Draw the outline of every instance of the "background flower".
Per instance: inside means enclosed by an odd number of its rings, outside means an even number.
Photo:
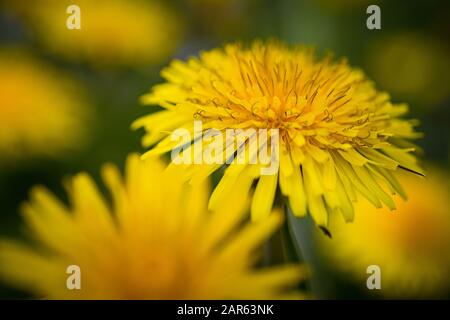
[[[131,66],[152,64],[161,62],[175,51],[179,42],[182,30],[180,17],[162,1],[154,0],[149,1],[139,0],[126,1],[122,0],[98,0],[94,1],[84,0],[71,1],[67,0],[37,0],[39,1],[14,3],[10,5],[22,14],[35,34],[37,39],[51,51],[72,59],[87,61],[95,65],[120,65]],[[72,4],[79,5],[81,16],[81,30],[71,30],[66,27],[66,21],[70,15],[65,10]]]
[[[319,234],[322,252],[336,268],[354,277],[361,287],[365,286],[368,275],[365,270],[371,265],[379,265],[381,272],[381,289],[379,294],[390,297],[436,297],[446,292],[449,288],[450,272],[450,253],[448,249],[450,245],[450,222],[448,208],[448,202],[450,198],[450,191],[448,183],[448,175],[437,169],[430,169],[425,180],[413,178],[405,175],[400,179],[409,192],[409,197],[407,201],[397,199],[397,210],[393,212],[381,209],[376,211],[369,203],[362,202],[356,206],[356,210],[360,213],[352,224],[345,224],[340,217],[334,217],[330,226],[334,239],[327,239]]]
[[[378,84],[387,90],[407,99],[413,99],[419,102],[417,107],[428,108],[434,107],[448,97],[450,93],[450,54],[448,48],[433,37],[417,34],[410,32],[399,33],[387,36],[386,39],[377,39],[368,49],[368,58],[371,72]]]
[[[38,155],[57,156],[66,151],[77,150],[85,142],[86,132],[85,122],[87,122],[89,110],[85,103],[83,92],[79,84],[53,68],[35,59],[20,49],[2,49],[0,53],[0,162],[22,159]]]
[[[68,182],[69,208],[43,187],[36,187],[32,192],[31,201],[23,205],[23,213],[29,230],[39,245],[39,249],[9,241],[0,241],[0,279],[35,294],[39,297],[62,299],[256,299],[301,298],[301,294],[292,290],[305,273],[299,266],[285,266],[260,270],[255,270],[253,266],[257,255],[255,251],[274,231],[280,224],[282,217],[279,212],[261,224],[243,225],[246,207],[231,201],[216,212],[209,213],[206,208],[208,189],[205,185],[194,188],[182,183],[180,173],[175,171],[164,171],[164,164],[157,160],[142,163],[137,155],[131,155],[127,161],[124,181],[115,166],[105,165],[102,172],[104,180],[112,195],[113,203],[112,211],[89,176],[84,173],[79,174]],[[78,265],[81,271],[81,290],[68,290],[66,286],[66,270],[69,265]],[[236,193],[235,199],[246,195]]]

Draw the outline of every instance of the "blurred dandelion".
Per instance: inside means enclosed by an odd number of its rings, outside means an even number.
[[[369,70],[378,84],[398,96],[419,103],[425,108],[429,108],[447,99],[450,95],[450,55],[447,48],[436,39],[430,36],[426,36],[419,34],[404,32],[380,38],[369,46],[368,57]]]
[[[69,16],[65,10],[74,2],[67,0],[38,0],[31,3],[20,2],[9,5],[25,18],[38,40],[54,53],[62,55],[72,59],[87,61],[95,65],[115,65],[136,66],[160,63],[174,52],[178,45],[181,37],[180,17],[170,8],[161,1],[153,0],[149,1],[137,0],[128,1],[122,0],[98,0],[94,1],[84,0],[76,1],[81,13],[81,30],[71,30],[66,27],[66,21]]]
[[[353,204],[357,199],[357,192],[369,200],[376,207],[381,207],[383,203],[393,210],[395,206],[390,194],[406,195],[393,174],[399,167],[422,175],[422,169],[417,165],[415,156],[411,154],[415,147],[408,140],[421,137],[413,128],[416,122],[399,118],[409,110],[405,104],[391,104],[388,94],[376,90],[373,83],[366,78],[361,70],[350,67],[345,61],[333,62],[331,57],[317,60],[313,50],[299,46],[290,47],[274,41],[265,43],[255,42],[249,49],[237,44],[230,44],[224,48],[201,53],[199,58],[194,57],[185,62],[176,60],[161,73],[168,82],[154,86],[152,92],[143,97],[143,103],[161,105],[165,110],[139,119],[133,124],[134,128],[144,127],[147,132],[142,143],[147,147],[161,141],[145,154],[144,158],[165,153],[178,143],[169,134],[178,127],[193,131],[193,118],[203,121],[205,127],[219,129],[278,128],[280,137],[280,171],[273,175],[255,175],[254,165],[230,165],[210,198],[209,209],[216,209],[229,199],[229,193],[238,188],[242,194],[248,194],[254,180],[259,178],[252,203],[251,213],[254,220],[260,220],[270,215],[278,184],[296,216],[304,216],[308,210],[318,226],[327,227],[328,215],[331,211],[341,212],[346,221],[353,221]],[[189,166],[187,178],[193,181],[206,177],[222,165],[203,165]],[[248,143],[242,147],[235,145],[235,153],[248,152]],[[388,193],[380,185],[385,184],[389,189]]]
[[[365,202],[361,202],[354,208],[360,213],[352,224],[345,224],[340,217],[333,216],[330,228],[333,233],[333,239],[329,240],[319,234],[319,242],[322,253],[337,269],[349,273],[365,284],[367,265],[378,265],[381,270],[381,294],[390,297],[431,297],[444,293],[449,289],[450,273],[450,218],[448,208],[450,193],[448,182],[448,175],[436,169],[430,169],[425,180],[413,179],[408,176],[402,176],[400,180],[409,191],[410,199],[406,201],[396,200],[398,210],[393,213],[383,210],[377,210]]]
[[[61,74],[49,66],[35,59],[20,49],[1,49],[0,54],[0,160],[24,158],[35,155],[47,155],[56,156],[63,152],[73,150],[81,146],[86,137],[86,122],[88,118],[89,111],[86,107],[81,89],[74,81]]]
[[[258,255],[255,250],[272,234],[282,221],[282,215],[278,212],[259,224],[243,224],[247,207],[243,201],[236,202],[230,201],[215,212],[207,212],[208,187],[206,183],[194,189],[181,181],[181,175],[176,171],[166,170],[162,161],[155,159],[144,162],[136,155],[132,155],[127,159],[124,180],[115,166],[108,164],[102,170],[103,178],[112,195],[113,203],[112,210],[90,177],[84,173],[79,174],[68,182],[68,193],[71,207],[69,208],[43,187],[36,187],[31,194],[31,201],[23,205],[23,213],[28,227],[39,246],[34,248],[6,240],[0,242],[0,278],[13,286],[32,292],[39,297],[73,299],[225,299],[253,299],[300,298],[304,296],[293,288],[305,275],[305,270],[295,264],[256,270],[253,266]],[[66,268],[70,265],[80,266],[81,290],[66,290]],[[236,193],[235,198],[245,200],[247,195]]]

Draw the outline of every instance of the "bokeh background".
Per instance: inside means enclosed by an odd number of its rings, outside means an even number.
[[[141,132],[133,132],[129,126],[134,119],[152,110],[139,104],[139,97],[160,81],[159,71],[174,58],[184,59],[201,51],[220,46],[227,42],[274,38],[293,44],[302,43],[316,46],[319,52],[333,51],[336,57],[347,57],[351,65],[362,68],[376,83],[378,88],[390,92],[393,102],[407,102],[410,107],[409,117],[420,119],[420,130],[426,134],[418,143],[426,166],[438,171],[442,181],[435,187],[443,190],[438,200],[428,193],[426,197],[419,192],[413,196],[444,213],[444,225],[449,222],[449,200],[450,48],[450,2],[445,0],[411,1],[339,0],[160,0],[65,1],[61,0],[11,1],[3,0],[0,5],[0,137],[0,195],[0,237],[23,237],[23,231],[18,208],[33,185],[44,184],[64,199],[63,177],[85,170],[97,179],[100,166],[107,161],[122,165],[128,152],[141,151],[140,142]],[[321,235],[306,219],[296,232],[301,232],[302,258],[315,270],[311,285],[316,296],[322,298],[383,298],[384,294],[367,290],[365,282],[343,271],[320,252]],[[381,7],[381,30],[367,30],[366,25],[366,7],[375,3]],[[69,4],[78,4],[81,8],[81,31],[67,29],[65,25],[68,15],[65,11]],[[445,287],[438,290],[417,290],[427,297],[449,298],[449,274],[439,280]],[[0,286],[0,298],[27,298],[25,293]],[[444,265],[449,261],[450,248],[445,239],[436,255]],[[409,297],[407,292],[396,297]],[[450,234],[449,228],[441,232]],[[23,137],[16,141],[14,135]]]

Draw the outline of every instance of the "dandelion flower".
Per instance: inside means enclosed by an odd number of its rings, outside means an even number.
[[[430,36],[417,33],[404,32],[387,36],[375,41],[369,46],[368,55],[368,59],[369,70],[379,85],[384,87],[392,93],[399,97],[408,97],[411,101],[415,101],[427,109],[444,101],[450,96],[450,53],[448,49],[440,40]]]
[[[376,210],[366,202],[359,202],[355,208],[360,213],[352,224],[346,224],[338,217],[333,218],[330,227],[333,233],[333,240],[320,237],[321,251],[336,268],[353,276],[365,286],[368,275],[365,270],[371,265],[376,265],[380,267],[381,275],[381,294],[390,297],[427,297],[443,295],[450,287],[450,218],[448,208],[450,197],[450,191],[448,185],[448,175],[435,169],[428,171],[427,180],[423,181],[406,176],[401,177],[400,181],[409,189],[410,198],[407,202],[397,199],[398,209],[393,213],[386,210]]]
[[[161,160],[141,161],[137,155],[132,155],[127,160],[124,179],[115,166],[108,164],[102,170],[103,178],[112,195],[112,208],[101,194],[90,176],[84,173],[76,175],[68,184],[69,208],[43,187],[36,187],[31,193],[31,200],[22,206],[26,223],[38,246],[29,246],[6,240],[0,242],[0,279],[14,286],[33,293],[39,297],[54,299],[250,299],[298,298],[303,296],[293,289],[304,274],[304,270],[295,265],[256,269],[253,265],[258,255],[256,249],[272,234],[282,221],[282,215],[276,212],[270,219],[259,224],[244,224],[246,206],[230,202],[217,211],[207,212],[208,187],[204,184],[194,189],[181,181],[180,176],[176,171],[166,170]],[[66,268],[73,265],[79,266],[81,290],[68,290],[66,286]],[[245,196],[236,194],[237,199]]]
[[[167,82],[154,87],[152,92],[143,97],[143,103],[157,104],[167,109],[139,119],[133,124],[134,128],[144,127],[147,132],[143,140],[144,147],[160,142],[145,154],[143,158],[169,151],[177,143],[169,133],[178,128],[192,129],[193,118],[201,120],[205,128],[214,128],[223,132],[230,128],[279,129],[280,159],[280,170],[274,175],[259,175],[252,165],[230,164],[212,195],[209,204],[210,209],[220,207],[230,190],[238,189],[247,195],[253,180],[258,179],[250,213],[255,221],[269,216],[278,186],[296,216],[304,216],[308,210],[319,226],[327,227],[329,211],[339,211],[348,222],[354,219],[353,203],[360,194],[369,200],[377,207],[382,207],[383,203],[392,209],[396,208],[390,194],[406,195],[393,174],[399,168],[422,174],[421,170],[412,154],[414,147],[408,140],[421,136],[412,129],[416,121],[403,120],[399,117],[407,112],[407,106],[392,104],[387,93],[378,92],[360,70],[350,67],[345,61],[335,62],[329,57],[322,59],[316,58],[313,50],[299,46],[291,47],[274,41],[265,43],[256,42],[248,48],[235,44],[203,53],[184,62],[177,60],[161,72]],[[218,169],[220,165],[192,164],[187,178],[196,181]],[[247,148],[235,145],[235,152],[249,152]]]
[[[0,160],[23,158],[33,155],[53,155],[79,147],[85,141],[85,124],[87,119],[88,111],[81,97],[81,91],[76,83],[43,63],[36,60],[20,50],[12,49],[5,49],[0,52]]]
[[[124,0],[79,0],[75,2],[67,0],[39,0],[32,3],[14,4],[10,5],[24,17],[37,39],[53,52],[75,60],[87,61],[95,65],[110,66],[120,65],[129,66],[138,66],[159,63],[165,59],[174,52],[181,38],[180,20],[174,11],[160,1],[154,0],[149,1],[137,0],[128,1]],[[80,9],[80,30],[67,29],[66,24],[70,14],[66,12],[67,8],[75,3]]]

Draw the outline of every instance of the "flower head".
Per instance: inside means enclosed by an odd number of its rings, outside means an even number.
[[[83,101],[81,91],[77,84],[52,68],[36,60],[22,51],[13,49],[5,49],[0,52],[0,160],[23,158],[32,155],[53,155],[78,147],[83,143],[85,136],[85,123],[88,115],[88,111]]]
[[[329,211],[340,211],[348,222],[353,219],[353,203],[359,194],[367,198],[377,207],[381,207],[383,203],[393,210],[395,205],[389,193],[405,194],[393,175],[398,168],[421,173],[414,156],[409,153],[415,149],[407,140],[420,136],[413,129],[415,122],[399,118],[408,111],[405,104],[396,105],[391,103],[387,94],[378,92],[360,70],[350,67],[345,61],[335,62],[329,57],[322,59],[316,58],[313,50],[297,46],[291,47],[275,42],[255,42],[249,49],[233,43],[224,48],[201,53],[200,57],[190,58],[187,62],[175,61],[161,73],[167,82],[154,87],[151,93],[142,98],[145,103],[159,105],[167,109],[137,120],[133,127],[144,127],[147,133],[143,140],[144,146],[150,146],[163,139],[143,157],[168,152],[177,143],[169,133],[178,128],[185,128],[191,131],[194,118],[203,122],[203,128],[214,128],[223,132],[231,128],[278,129],[280,170],[274,175],[259,175],[254,169],[255,165],[231,163],[211,197],[209,205],[212,209],[221,205],[229,192],[237,188],[247,195],[254,179],[258,179],[252,204],[252,216],[256,221],[269,215],[278,185],[297,217],[305,215],[308,209],[315,221],[321,226],[327,226]],[[197,180],[220,168],[218,164],[192,164],[187,178]],[[234,146],[235,154],[248,151],[248,144]],[[380,184],[385,184],[390,191],[385,191]],[[192,142],[196,142],[198,137],[193,137]]]
[[[302,297],[297,291],[288,290],[304,275],[300,266],[287,266],[256,270],[253,265],[257,256],[255,251],[280,224],[283,216],[278,213],[272,215],[270,219],[259,224],[243,224],[246,206],[241,202],[224,204],[220,210],[213,212],[207,210],[208,187],[204,184],[198,185],[195,189],[183,183],[177,171],[165,170],[164,164],[156,159],[144,162],[135,154],[127,160],[124,180],[115,166],[106,164],[102,172],[103,178],[112,195],[113,203],[112,208],[101,194],[90,177],[84,173],[76,175],[68,184],[69,208],[43,187],[36,187],[31,194],[31,200],[22,207],[27,226],[39,246],[27,246],[10,241],[0,241],[0,279],[42,297],[63,299],[166,299],[289,298]],[[73,265],[79,266],[81,285],[81,290],[68,290],[66,286],[66,268]],[[241,194],[235,194],[236,199],[246,197]]]
[[[155,0],[148,1],[140,0],[98,0],[94,1],[86,0],[71,1],[67,0],[38,0],[31,3],[26,2],[9,4],[13,9],[23,16],[38,40],[50,51],[75,60],[87,61],[94,65],[107,66],[123,65],[128,66],[136,66],[159,63],[175,51],[181,36],[180,20],[174,11],[167,6],[161,1]],[[74,3],[80,8],[80,29],[70,29],[65,26],[73,12],[66,12]]]
[[[345,224],[340,217],[333,216],[330,226],[334,236],[331,240],[319,235],[320,250],[337,269],[351,275],[365,285],[368,275],[365,270],[371,265],[376,265],[380,267],[381,275],[381,295],[393,297],[429,297],[445,293],[450,287],[450,218],[448,210],[448,203],[450,199],[450,192],[448,186],[448,174],[432,168],[428,173],[426,180],[416,179],[403,175],[400,180],[409,190],[410,198],[407,202],[397,198],[397,210],[393,213],[386,210],[377,210],[366,202],[357,203],[356,210],[362,213],[357,216],[353,224]]]
[[[432,107],[438,105],[450,96],[450,52],[446,46],[439,40],[429,35],[423,35],[419,33],[403,32],[391,34],[371,43],[368,52],[368,64],[375,81],[398,97],[405,97],[428,110]]]

